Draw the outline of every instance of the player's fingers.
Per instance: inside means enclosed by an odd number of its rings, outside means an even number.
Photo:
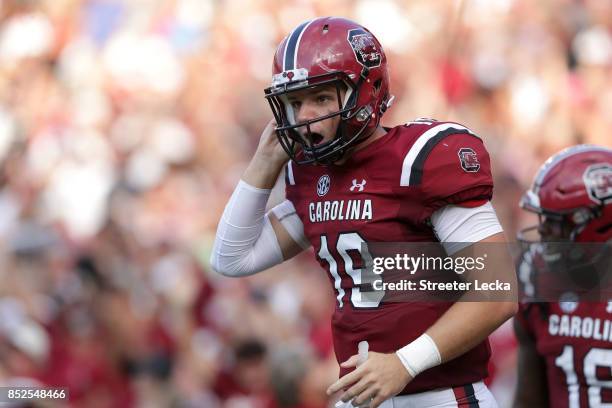
[[[366,406],[370,407],[370,404],[367,404],[371,399],[375,397],[378,392],[378,389],[373,386],[369,385],[366,389],[359,393],[357,397],[353,399],[352,404],[359,407],[362,406]]]
[[[274,130],[276,126],[276,123],[274,119],[271,119],[266,125],[263,132],[264,135],[268,136],[273,133]]]
[[[333,394],[338,391],[345,388],[350,385],[360,380],[362,374],[362,370],[357,369],[352,372],[344,376],[337,381],[333,384],[327,389],[327,394],[329,395]]]
[[[369,408],[376,408],[380,406],[387,398],[386,397],[379,394],[375,397],[374,397],[369,406]]]
[[[277,143],[277,138],[276,134],[275,129],[277,125],[274,119],[271,119],[268,123],[262,132],[260,139],[260,144],[268,145],[273,145]]]
[[[369,383],[362,378],[362,379],[351,387],[345,392],[342,395],[340,399],[346,402],[352,400],[354,397],[359,395],[368,389]]]
[[[353,355],[347,360],[341,363],[340,366],[344,368],[355,367],[356,367],[358,362],[359,362],[359,356],[357,355]]]

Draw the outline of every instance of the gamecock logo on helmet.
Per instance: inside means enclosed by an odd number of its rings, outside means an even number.
[[[605,204],[612,201],[612,165],[605,163],[598,163],[588,167],[585,172],[583,178],[588,195],[594,201],[599,204]]]
[[[372,35],[363,29],[353,29],[348,31],[348,40],[354,52],[356,58],[359,63],[368,68],[378,67],[381,64],[382,58],[381,54]]]
[[[462,167],[464,171],[469,172],[477,172],[480,168],[480,164],[478,160],[478,156],[474,150],[470,148],[461,148],[458,152],[459,159]]]

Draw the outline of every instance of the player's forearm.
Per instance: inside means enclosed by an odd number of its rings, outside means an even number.
[[[438,347],[442,362],[450,361],[470,350],[481,342],[500,325],[514,315],[518,309],[518,302],[512,301],[514,292],[509,292],[503,301],[459,301],[452,305],[427,331]],[[476,278],[491,282],[495,278],[509,283],[512,289],[516,289],[516,279],[512,260],[508,252],[505,248],[506,241],[503,232],[488,237],[458,252],[455,256],[478,256],[487,257],[487,268],[475,274],[465,274],[466,279],[471,280]],[[474,294],[465,294],[468,298]]]
[[[503,322],[516,312],[515,303],[507,302],[486,303],[465,302],[454,304],[428,331],[396,352],[398,357],[410,375],[414,377],[427,369],[434,367],[461,355],[475,347]]]
[[[396,352],[398,356],[407,370],[413,377],[421,372],[462,355],[476,346],[505,321],[516,313],[518,306],[516,301],[502,301],[492,302],[484,300],[477,302],[460,301],[455,303],[421,336]],[[497,246],[506,242],[503,233],[497,233],[473,244],[456,253],[457,257],[467,256],[476,257],[481,255],[489,258],[491,267],[479,272],[479,277],[491,281],[492,276],[509,283],[512,288],[516,288],[516,280],[509,253],[501,248],[492,247],[487,244],[493,244]],[[508,292],[506,299],[513,299],[513,292]],[[471,281],[474,277],[466,273],[465,278]],[[472,293],[468,293],[464,296],[473,300]]]
[[[469,351],[485,339],[492,332],[504,322],[515,314],[517,310],[517,304],[513,302],[456,302],[438,320],[435,324],[428,329],[426,333],[433,339],[439,351],[442,362],[451,360]]]
[[[282,252],[273,228],[269,219],[265,214],[266,204],[270,194],[270,190],[255,187],[243,181],[240,181],[230,199],[219,222],[210,260],[211,266],[215,271],[224,275],[233,277],[246,276],[266,269],[283,261]]]

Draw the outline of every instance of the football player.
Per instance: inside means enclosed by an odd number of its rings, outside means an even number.
[[[610,373],[612,366],[612,308],[609,301],[576,301],[576,293],[568,286],[566,294],[574,293],[574,297],[560,297],[561,301],[542,303],[522,303],[514,321],[516,335],[519,341],[518,368],[518,382],[514,407],[597,407],[612,406],[612,383]],[[521,208],[539,214],[539,223],[536,228],[539,233],[539,242],[530,242],[527,229],[519,233],[519,240],[529,245],[521,261],[530,275],[545,268],[559,275],[563,269],[575,274],[575,282],[587,282],[606,271],[601,266],[610,266],[609,245],[612,239],[612,149],[589,145],[578,145],[564,150],[548,159],[537,173],[532,186],[521,199]],[[526,290],[528,296],[536,294],[538,278],[531,279],[533,286]],[[574,243],[600,243],[592,250],[587,246],[570,245]],[[578,286],[575,291],[589,286]],[[558,292],[563,295],[564,288]]]
[[[493,188],[489,157],[482,140],[469,129],[456,123],[419,120],[391,128],[382,127],[379,120],[391,104],[386,56],[379,42],[366,28],[345,18],[317,18],[300,24],[281,42],[274,57],[272,83],[264,92],[275,116],[262,133],[258,148],[229,201],[218,226],[211,262],[213,269],[227,276],[244,276],[264,270],[312,246],[317,260],[328,275],[337,301],[332,321],[334,346],[342,377],[328,389],[329,395],[344,389],[340,400],[358,405],[369,402],[373,408],[386,401],[396,407],[421,406],[497,406],[484,383],[490,351],[486,336],[516,312],[517,302],[396,303],[361,297],[363,242],[442,242],[449,255],[471,250],[476,242],[505,242],[503,232],[490,202]],[[284,166],[287,199],[266,213],[267,198]],[[367,360],[358,366],[358,344],[363,341],[370,343]],[[512,261],[508,258],[508,282],[514,279]]]

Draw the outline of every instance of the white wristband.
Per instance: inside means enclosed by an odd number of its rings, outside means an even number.
[[[413,378],[420,373],[428,369],[441,364],[441,357],[437,346],[431,337],[426,334],[422,334],[421,336],[399,350],[396,353],[402,363],[406,369]]]

